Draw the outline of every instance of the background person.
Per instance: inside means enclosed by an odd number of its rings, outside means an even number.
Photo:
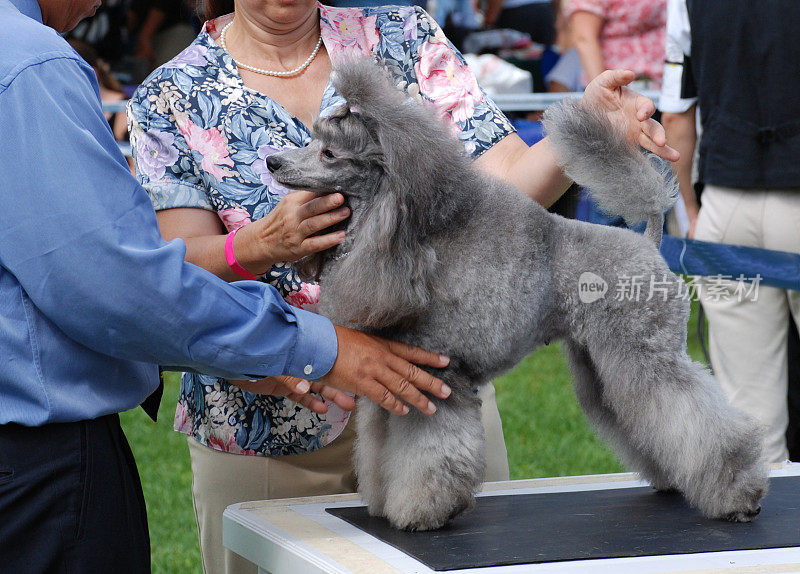
[[[583,80],[585,76],[579,54],[574,44],[573,35],[569,21],[565,13],[565,3],[558,0],[554,0],[553,8],[556,13],[556,35],[555,46],[560,55],[555,65],[547,74],[544,79],[548,92],[580,92],[586,87]]]
[[[399,398],[426,409],[429,401],[415,386],[445,397],[448,393],[436,379],[412,367],[405,359],[442,368],[447,359],[332,325],[327,319],[287,305],[272,287],[254,281],[231,285],[185,261],[185,246],[181,241],[163,242],[147,194],[133,178],[101,110],[96,73],[59,35],[95,10],[97,0],[0,0],[0,78],[0,171],[2,175],[0,221],[0,409],[0,572],[150,572],[146,510],[136,467],[116,413],[139,405],[159,385],[157,364],[178,365],[233,378],[252,378],[284,374],[317,379],[372,398],[401,413]],[[286,393],[305,393],[299,378],[266,383],[271,393],[279,383]],[[334,393],[346,407],[347,397]]]
[[[151,70],[171,59],[191,43],[196,34],[196,30],[191,23],[193,6],[191,0],[137,0],[131,6],[132,15],[135,20],[136,52],[136,57],[147,62]]]
[[[534,42],[548,46],[553,44],[555,40],[555,14],[552,4],[552,0],[488,0],[484,18],[484,25],[488,27],[513,29],[529,34]]]
[[[69,40],[69,43],[75,50],[94,70],[97,76],[100,93],[100,98],[103,103],[120,102],[127,99],[122,86],[112,73],[107,62],[99,57],[95,49],[88,44],[77,40]],[[125,112],[103,112],[112,129],[115,139],[120,142],[124,142],[128,140],[127,118]],[[133,171],[133,158],[128,158],[129,165]]]
[[[800,167],[796,160],[800,153],[800,100],[785,95],[800,91],[800,49],[792,38],[800,17],[800,6],[790,1],[761,4],[756,8],[741,0],[726,3],[694,2],[689,10],[685,0],[670,0],[665,80],[660,103],[670,142],[683,153],[677,172],[691,222],[690,232],[696,239],[800,253]],[[800,292],[759,286],[756,298],[738,296],[736,282],[704,277],[700,284],[700,299],[709,321],[709,353],[714,372],[732,404],[757,418],[767,427],[767,456],[772,463],[788,459],[785,433],[788,421],[787,394],[787,338],[790,315],[800,319]],[[692,153],[697,138],[695,128],[696,107],[699,107],[703,133],[699,151],[699,179],[705,184],[699,214],[691,183]],[[755,90],[742,90],[743,86],[759,87]]]
[[[666,0],[570,0],[565,8],[572,32],[575,45],[579,53],[586,76],[585,84],[607,69],[623,68],[635,72],[638,82],[637,87],[641,89],[660,89],[664,55],[666,19]]]

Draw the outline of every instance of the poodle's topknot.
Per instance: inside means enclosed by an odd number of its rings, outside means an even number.
[[[349,108],[356,113],[374,116],[377,110],[373,109],[376,104],[397,106],[402,104],[408,97],[403,91],[397,89],[386,70],[376,65],[371,59],[363,57],[349,59],[336,67],[331,76],[332,83],[336,90],[348,103]]]

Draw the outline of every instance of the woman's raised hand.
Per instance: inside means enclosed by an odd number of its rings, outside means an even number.
[[[586,88],[582,101],[596,106],[605,111],[611,121],[625,126],[628,141],[638,145],[669,161],[677,161],[680,157],[679,152],[667,145],[666,136],[663,126],[651,117],[656,109],[653,101],[627,87],[636,77],[633,71],[618,69],[605,71],[592,80]]]

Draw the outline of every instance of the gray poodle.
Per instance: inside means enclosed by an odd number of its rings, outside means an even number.
[[[668,268],[657,250],[664,211],[675,200],[675,182],[650,159],[626,145],[622,131],[611,126],[601,113],[570,100],[547,110],[545,126],[565,172],[580,184],[590,186],[604,211],[621,215],[630,223],[648,220],[645,237],[627,230],[593,225],[553,215],[513,186],[477,171],[458,140],[436,118],[431,109],[403,93],[371,62],[352,62],[334,72],[334,84],[349,104],[316,121],[311,145],[269,156],[268,165],[276,180],[287,187],[344,194],[352,211],[342,245],[302,261],[301,272],[322,284],[321,312],[335,322],[450,355],[449,368],[430,371],[453,387],[448,400],[432,399],[439,410],[431,417],[412,410],[406,417],[395,416],[363,398],[358,402],[355,462],[360,491],[372,514],[387,517],[397,529],[434,530],[473,505],[485,472],[485,443],[476,388],[507,371],[542,344],[563,340],[580,404],[597,430],[610,442],[624,462],[660,489],[676,489],[706,516],[736,521],[752,521],[768,486],[759,427],[727,403],[714,377],[687,356],[685,344],[689,304],[684,285]]]

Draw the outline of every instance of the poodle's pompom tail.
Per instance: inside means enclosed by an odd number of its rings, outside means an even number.
[[[625,141],[624,132],[610,123],[601,110],[582,104],[578,99],[567,99],[549,107],[544,114],[544,126],[559,163],[570,178],[580,185],[586,187],[597,201],[601,210],[611,215],[620,215],[630,225],[648,220],[648,234],[653,235],[656,230],[649,229],[659,221],[663,222],[662,215],[677,200],[678,190],[676,179],[668,162],[648,152],[640,153]]]

